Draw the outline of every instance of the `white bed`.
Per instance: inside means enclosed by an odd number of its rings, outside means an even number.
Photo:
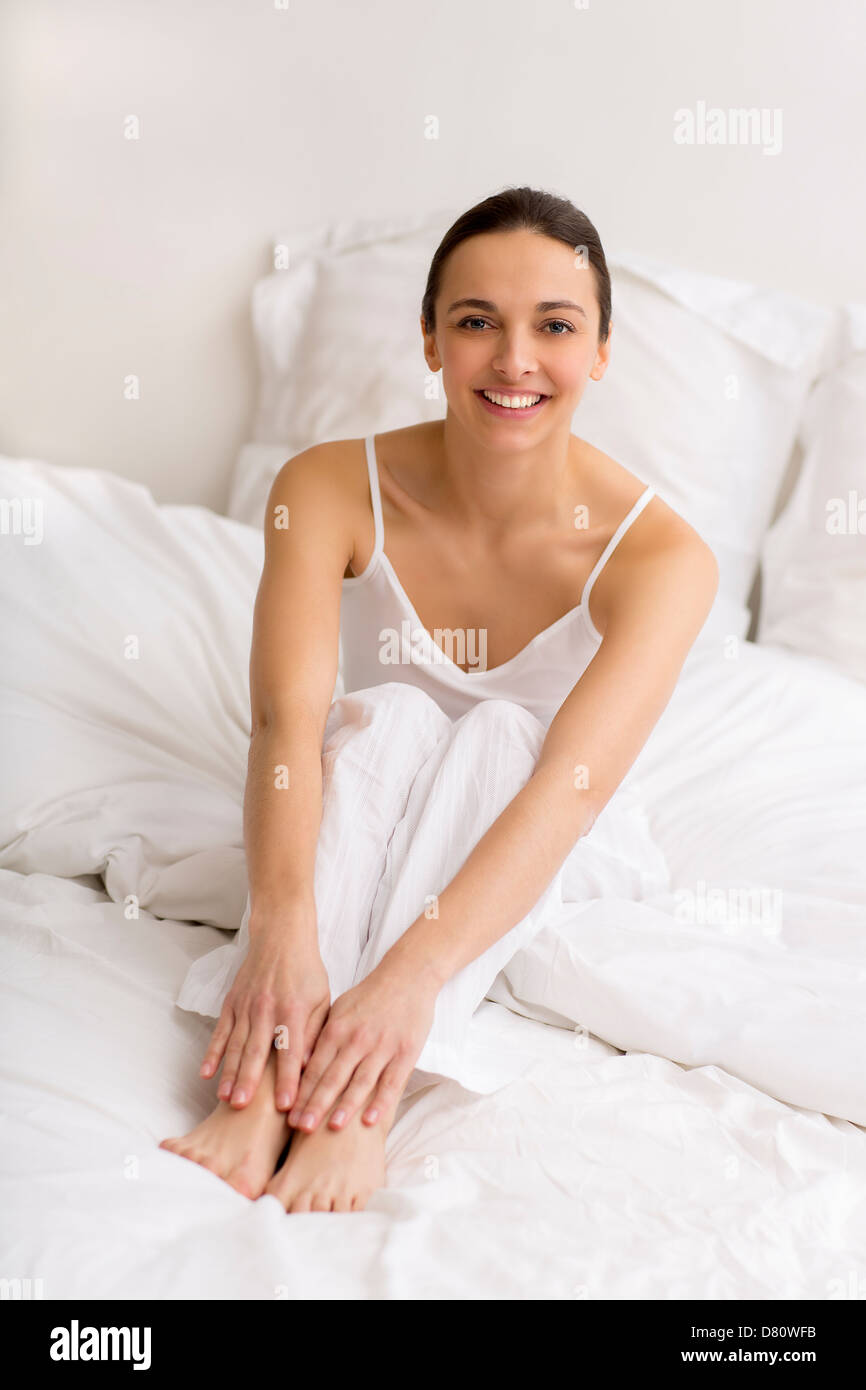
[[[866,1088],[862,1080],[866,975],[866,689],[822,660],[743,642],[733,660],[716,638],[698,639],[671,702],[635,766],[639,793],[671,875],[670,891],[646,902],[595,900],[562,936],[545,932],[509,966],[475,1020],[472,1046],[495,1062],[498,1048],[516,1049],[528,1059],[524,1078],[485,1098],[445,1082],[410,1098],[389,1138],[389,1182],[361,1215],[287,1217],[272,1197],[251,1205],[213,1175],[156,1147],[207,1113],[214,1088],[196,1076],[210,1024],[172,1004],[190,961],[227,937],[221,929],[179,919],[230,914],[244,887],[239,835],[243,769],[243,654],[260,541],[254,530],[197,509],[156,507],[144,490],[112,478],[21,464],[78,558],[89,552],[64,616],[61,599],[26,652],[19,647],[17,692],[4,691],[7,762],[4,869],[0,873],[4,1009],[4,1269],[40,1281],[46,1297],[158,1297],[831,1298],[861,1266],[866,1232]],[[68,613],[104,601],[126,618],[115,635],[142,630],[159,603],[139,582],[158,548],[167,571],[185,557],[191,600],[163,629],[150,681],[105,662],[115,634],[101,644]],[[687,919],[703,880],[711,891],[755,887],[782,891],[782,920],[730,900],[715,922]],[[111,570],[108,545],[64,519],[97,514],[98,499],[122,568]],[[55,652],[57,683],[77,674],[81,708],[62,710],[46,651]],[[197,809],[195,837],[179,841],[178,803]],[[109,791],[99,768],[117,768]],[[112,898],[94,875],[102,863]],[[31,589],[34,619],[45,598]],[[99,673],[89,690],[84,662]],[[40,571],[52,583],[47,550]]]
[[[214,1086],[197,1078],[210,1023],[173,1005],[188,966],[238,925],[246,893],[241,814],[249,722],[247,675],[252,604],[263,552],[258,528],[196,507],[158,506],[147,489],[110,474],[0,458],[0,497],[22,499],[6,536],[0,638],[8,669],[1,685],[0,910],[3,1052],[3,1268],[9,1278],[38,1280],[44,1298],[844,1299],[866,1286],[866,685],[827,654],[743,640],[746,598],[799,417],[780,431],[758,513],[720,537],[727,586],[631,776],[668,878],[636,898],[593,898],[514,957],[474,1019],[470,1043],[478,1065],[495,1069],[505,1049],[526,1063],[521,1078],[484,1097],[444,1081],[405,1100],[388,1140],[388,1183],[360,1214],[287,1216],[273,1197],[250,1203],[209,1172],[156,1147],[164,1136],[184,1132],[212,1108]],[[43,536],[27,545],[27,507],[36,507]]]
[[[273,1197],[250,1204],[213,1175],[155,1147],[209,1112],[213,1087],[196,1076],[209,1024],[172,1004],[190,961],[226,937],[217,929],[142,914],[134,921],[92,881],[0,872],[4,1008],[4,1269],[41,1281],[46,1297],[197,1298],[835,1298],[862,1277],[866,1230],[866,1088],[862,1082],[866,1021],[866,870],[862,851],[866,792],[866,691],[809,661],[748,644],[725,692],[703,653],[676,696],[694,711],[675,767],[669,765],[663,727],[640,784],[676,883],[740,884],[755,878],[785,893],[785,930],[768,946],[760,925],[747,932],[676,924],[665,935],[640,920],[639,904],[604,904],[607,933],[634,950],[602,952],[601,920],[582,942],[587,1011],[575,997],[576,1021],[615,1038],[621,1049],[584,1030],[538,1022],[488,1000],[474,1020],[473,1048],[517,1050],[528,1058],[524,1078],[482,1098],[444,1081],[407,1101],[388,1140],[388,1184],[360,1215],[287,1217]],[[837,759],[818,760],[815,687],[837,714]],[[561,1008],[568,980],[560,971],[542,1005]],[[844,742],[860,726],[858,756],[844,759]]]

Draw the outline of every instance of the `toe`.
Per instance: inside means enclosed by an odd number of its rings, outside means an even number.
[[[238,1192],[251,1200],[255,1199],[262,1195],[263,1185],[258,1176],[242,1165],[230,1172],[227,1176],[227,1182]]]
[[[190,1149],[180,1151],[184,1157],[197,1164],[204,1167],[206,1155],[200,1149]]]
[[[264,1195],[270,1195],[276,1198],[288,1213],[291,1208],[291,1203],[293,1194],[278,1173],[269,1181],[264,1190]]]
[[[286,1186],[286,1176],[284,1170],[278,1169],[267,1182],[264,1187],[265,1193],[276,1196],[282,1200]]]

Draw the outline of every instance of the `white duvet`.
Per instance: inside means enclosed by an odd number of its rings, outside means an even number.
[[[0,639],[7,665],[0,694],[4,775],[0,816],[0,919],[4,1031],[3,1264],[10,1277],[41,1279],[45,1297],[847,1298],[866,1276],[866,1087],[861,1079],[866,1035],[866,689],[816,660],[711,636],[699,641],[630,779],[646,814],[654,866],[663,855],[670,881],[648,876],[648,894],[572,903],[504,968],[469,1029],[473,1066],[523,1073],[488,1096],[442,1080],[407,1098],[388,1140],[388,1184],[362,1214],[287,1216],[272,1197],[251,1204],[209,1173],[155,1146],[208,1113],[214,1088],[196,1075],[211,1023],[173,1005],[190,965],[239,923],[246,893],[240,823],[249,717],[246,688],[251,612],[262,552],[258,533],[199,508],[157,507],[146,490],[106,474],[0,460],[0,494],[42,501],[43,542],[5,535]]]

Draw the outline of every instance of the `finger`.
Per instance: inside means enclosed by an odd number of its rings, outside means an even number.
[[[364,1054],[358,1045],[344,1044],[312,1089],[307,1099],[300,1105],[296,1104],[295,1109],[300,1112],[300,1117],[296,1123],[296,1127],[307,1132],[314,1132],[322,1115],[329,1111],[336,1097],[343,1091]]]
[[[328,1020],[330,1008],[330,1004],[324,1004],[312,1011],[307,1019],[304,1031],[305,1053],[304,1066],[309,1061],[319,1037]]]
[[[372,1104],[372,1096],[384,1068],[389,1060],[389,1054],[385,1053],[366,1058],[356,1070],[348,1086],[336,1101],[337,1106],[329,1121],[329,1127],[336,1129],[343,1128],[362,1105],[369,1100]]]
[[[224,1004],[220,1017],[213,1031],[209,1045],[200,1069],[200,1074],[204,1077],[211,1077],[215,1074],[221,1060],[234,1023],[234,1012],[230,1005]]]
[[[263,1007],[256,1007],[251,1023],[251,1027],[246,1040],[230,1102],[233,1106],[240,1107],[249,1103],[258,1087],[268,1060],[273,1036],[272,1025],[273,1010],[271,1006]]]
[[[277,1054],[277,1066],[275,1100],[276,1109],[287,1113],[293,1105],[299,1084],[301,1069],[301,1058],[290,1051],[280,1050]]]
[[[362,1115],[362,1121],[369,1125],[375,1124],[382,1116],[390,1113],[396,1106],[405,1088],[412,1069],[401,1060],[395,1059],[385,1069],[380,1079],[374,1096]]]
[[[228,1101],[233,1089],[242,1052],[249,1030],[249,1022],[245,1016],[236,1019],[232,1033],[226,1048],[218,1094],[219,1099]]]
[[[300,1021],[289,1029],[288,1047],[277,1050],[277,1082],[275,1100],[276,1108],[289,1113],[298,1097],[301,1073],[311,1059],[327,1010],[320,1010],[318,1018],[315,1014],[307,1021],[306,1030]],[[305,1033],[307,1040],[301,1052],[300,1041]]]
[[[307,1103],[317,1084],[338,1052],[337,1045],[333,1042],[324,1028],[312,1049],[311,1054],[302,1074],[297,1096],[288,1116],[289,1123],[295,1127],[306,1109]]]
[[[275,1105],[278,1110],[289,1111],[296,1097],[303,1063],[302,1044],[303,1031],[299,1022],[295,1021],[288,1026],[288,1041],[285,1047],[276,1046],[277,1061],[276,1066]]]

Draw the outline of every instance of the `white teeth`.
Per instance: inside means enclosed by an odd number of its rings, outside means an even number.
[[[542,395],[508,396],[484,390],[482,394],[493,403],[510,408],[527,408],[535,404],[542,399]]]

